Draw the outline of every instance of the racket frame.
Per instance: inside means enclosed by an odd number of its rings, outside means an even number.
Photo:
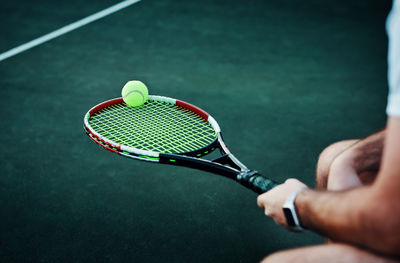
[[[215,119],[209,114],[203,110],[189,103],[183,101],[161,96],[149,95],[149,100],[153,100],[173,104],[191,111],[199,115],[202,119],[210,124],[216,133],[216,139],[208,145],[202,148],[191,152],[179,153],[162,153],[154,151],[144,150],[120,144],[113,141],[97,133],[91,126],[89,122],[90,117],[110,106],[122,103],[122,98],[116,98],[101,103],[93,107],[85,114],[84,121],[84,129],[89,138],[107,150],[122,156],[143,161],[181,166],[196,169],[221,175],[237,181],[243,185],[259,193],[260,189],[255,189],[249,182],[253,176],[262,176],[256,171],[249,169],[234,156],[230,151],[223,140],[220,127]],[[212,160],[200,158],[212,152],[218,148],[222,156]],[[271,180],[271,186],[268,190],[274,187],[277,184]]]

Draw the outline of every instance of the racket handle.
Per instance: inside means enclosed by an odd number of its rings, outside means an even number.
[[[238,177],[238,181],[243,185],[250,189],[259,194],[261,194],[270,190],[276,186],[278,185],[278,183],[270,179],[269,179],[263,175],[258,173],[257,171],[250,171],[248,172],[239,174]]]

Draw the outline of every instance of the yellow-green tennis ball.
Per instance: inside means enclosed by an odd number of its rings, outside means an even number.
[[[124,86],[122,90],[122,96],[123,100],[127,105],[135,107],[142,105],[147,101],[148,97],[148,90],[145,84],[140,81],[128,81]]]

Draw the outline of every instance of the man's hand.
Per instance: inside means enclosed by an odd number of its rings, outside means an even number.
[[[264,208],[266,216],[272,217],[276,223],[285,227],[288,228],[285,216],[284,215],[282,207],[284,203],[290,194],[303,188],[305,189],[308,187],[297,179],[287,179],[283,184],[279,185],[273,189],[257,197],[257,203],[259,207]]]

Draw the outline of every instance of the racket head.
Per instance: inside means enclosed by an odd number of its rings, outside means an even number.
[[[129,106],[120,98],[109,100],[99,104],[90,109],[86,114],[84,118],[84,128],[87,134],[93,141],[109,151],[128,157],[141,160],[155,162],[159,162],[160,158],[160,154],[172,154],[199,157],[203,156],[213,151],[220,146],[220,127],[213,117],[203,110],[193,105],[183,101],[161,96],[150,95],[148,101],[143,105],[136,107]]]

